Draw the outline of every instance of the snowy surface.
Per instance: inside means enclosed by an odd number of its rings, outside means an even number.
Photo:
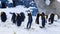
[[[28,8],[24,8],[24,6],[18,6],[14,8],[12,8],[0,9],[0,11],[2,11],[6,12],[8,18],[6,22],[2,23],[4,22],[1,22],[1,16],[0,19],[0,34],[15,34],[13,33],[20,34],[60,34],[60,21],[59,19],[56,23],[54,20],[54,24],[50,25],[48,23],[50,22],[46,23],[46,28],[41,29],[41,28],[38,27],[41,25],[37,25],[35,22],[36,17],[34,16],[33,15],[33,20],[31,29],[29,30],[26,29],[26,26],[28,21],[27,12],[25,12]],[[24,23],[23,21],[21,27],[17,27],[15,23],[14,25],[11,21],[11,16],[13,15],[9,14],[9,12],[13,12],[17,13],[24,12],[25,14],[26,17]],[[39,21],[41,21],[40,19]]]
[[[10,2],[8,3],[13,3],[12,0],[7,0]]]
[[[50,5],[50,0],[47,0],[45,1],[46,5]]]

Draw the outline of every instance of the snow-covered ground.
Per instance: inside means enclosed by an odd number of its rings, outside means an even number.
[[[28,8],[26,8],[23,6],[18,6],[14,8],[12,8],[0,9],[0,11],[2,11],[6,12],[8,20],[7,18],[7,21],[3,23],[2,21],[1,23],[1,16],[0,19],[0,34],[60,34],[60,20],[58,20],[57,22],[53,22],[55,23],[51,25],[47,24],[50,22],[46,23],[46,28],[41,29],[41,28],[38,27],[41,25],[37,25],[35,22],[36,16],[33,16],[33,20],[31,29],[29,30],[26,29],[26,26],[28,21],[27,12],[24,11],[28,10]],[[9,14],[9,12],[13,12],[17,13],[24,12],[25,14],[26,17],[24,23],[23,21],[21,27],[17,27],[15,23],[14,25],[11,21],[11,16],[13,15]]]

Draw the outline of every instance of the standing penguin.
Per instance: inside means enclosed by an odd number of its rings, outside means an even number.
[[[31,28],[32,20],[32,16],[30,12],[28,12],[28,18],[27,29],[30,29]]]
[[[23,22],[25,18],[25,14],[22,12],[20,13],[21,17],[20,17],[22,22]]]
[[[50,16],[50,21],[51,23],[48,24],[53,24],[54,18],[54,14],[52,12]]]
[[[39,12],[36,17],[36,23],[39,24]]]
[[[14,24],[16,24],[16,14],[14,13],[10,13],[12,14],[12,18],[11,19]]]
[[[8,0],[0,0],[1,2],[2,7],[0,8],[6,8],[7,5],[6,4]]]
[[[21,26],[21,25],[25,18],[25,16],[23,12],[19,13],[21,14],[17,14],[17,19],[16,17],[17,25],[17,26]]]
[[[1,12],[1,21],[4,22],[7,20],[7,16],[5,12]]]
[[[13,7],[16,7],[16,0],[12,0],[13,2]]]
[[[42,27],[39,28],[44,28],[45,26],[45,15],[43,11],[42,13],[41,19],[42,21]]]
[[[17,26],[21,26],[21,21],[22,23],[21,19],[21,15],[19,14],[17,14],[16,23],[17,21]]]

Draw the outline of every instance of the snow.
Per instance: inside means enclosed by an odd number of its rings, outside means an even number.
[[[46,5],[50,5],[50,0],[47,0],[45,1]]]
[[[54,21],[55,19],[57,22],[58,18],[58,15],[55,15],[54,17]]]
[[[10,2],[8,3],[13,3],[12,0],[7,0]]]
[[[0,34],[15,34],[13,33],[20,34],[60,34],[60,18],[56,23],[54,20],[54,24],[50,25],[48,23],[50,22],[46,23],[46,28],[41,29],[41,28],[38,27],[40,26],[35,23],[36,16],[33,16],[33,20],[31,29],[29,30],[26,29],[26,27],[28,20],[27,12],[25,12],[28,8],[23,7],[25,6],[18,6],[14,8],[12,8],[0,9],[0,12],[4,11],[5,12],[6,12],[8,18],[6,22],[4,23],[5,22],[1,22],[1,16],[0,19]],[[11,21],[11,14],[9,14],[9,12],[13,12],[17,13],[24,12],[26,17],[24,23],[23,21],[21,27],[17,27],[15,23],[14,25]],[[40,19],[39,21],[41,21]]]

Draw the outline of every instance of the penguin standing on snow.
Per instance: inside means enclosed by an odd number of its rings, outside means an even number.
[[[30,29],[32,24],[32,16],[30,12],[28,12],[28,18],[27,29]]]
[[[39,12],[36,17],[36,23],[39,24],[39,14],[40,16]]]
[[[16,7],[16,0],[12,0],[13,2],[13,7]]]
[[[42,27],[39,28],[44,28],[45,27],[45,23],[46,19],[45,21],[45,15],[43,11],[42,14],[41,18],[42,22]]]
[[[1,12],[1,21],[4,22],[7,20],[7,16],[5,12]]]
[[[2,7],[0,8],[6,8],[8,0],[0,0],[1,2]]]
[[[9,13],[13,15],[12,16],[11,20],[15,25],[16,23],[16,14],[14,13]]]
[[[22,11],[20,14],[21,18],[20,16],[22,22],[23,22],[25,18],[25,15]]]
[[[21,21],[22,23],[21,19],[21,15],[19,14],[17,14],[17,18],[16,19],[17,25],[18,27],[21,26]]]
[[[50,16],[50,22],[52,23],[49,23],[50,25],[53,24],[54,20],[54,14],[52,12]]]

